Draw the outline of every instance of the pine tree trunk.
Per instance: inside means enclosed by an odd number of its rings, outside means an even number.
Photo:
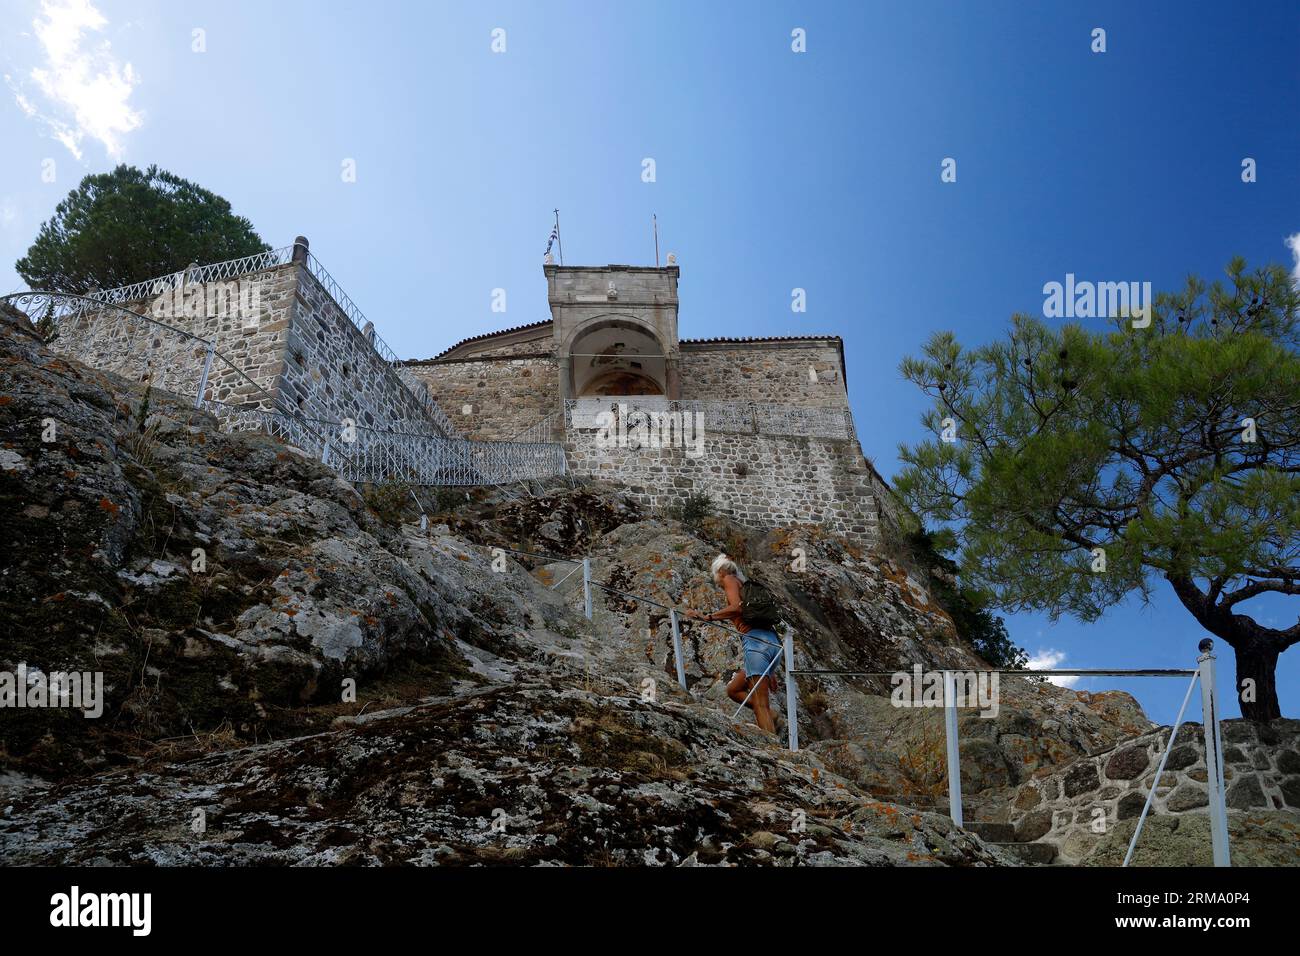
[[[1239,701],[1243,717],[1253,721],[1268,721],[1281,716],[1276,686],[1275,674],[1279,652],[1260,646],[1259,642],[1248,638],[1235,646],[1236,668],[1235,692]],[[1253,688],[1242,683],[1246,681],[1253,681]]]

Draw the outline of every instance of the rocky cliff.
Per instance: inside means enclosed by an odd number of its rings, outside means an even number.
[[[890,707],[886,680],[845,676],[799,677],[801,753],[787,752],[781,715],[776,738],[733,716],[723,687],[740,660],[734,636],[700,624],[684,627],[687,689],[677,687],[667,613],[653,606],[598,591],[593,621],[582,616],[580,574],[564,579],[572,564],[493,551],[499,545],[562,558],[590,556],[596,581],[676,606],[717,607],[707,562],[723,547],[774,589],[795,632],[798,669],[871,671],[983,666],[931,596],[932,582],[903,556],[859,550],[811,526],[757,535],[719,518],[690,525],[640,510],[615,487],[590,483],[413,497],[401,486],[357,490],[299,451],[260,434],[226,434],[182,400],[59,358],[16,325],[0,323],[0,668],[102,672],[106,706],[96,720],[65,708],[0,711],[0,852],[8,862],[34,863],[875,864],[1004,865],[1019,858],[956,827],[944,816],[941,711]],[[963,716],[963,785],[973,804],[1153,729],[1130,696],[1090,695],[1008,678],[997,717]]]

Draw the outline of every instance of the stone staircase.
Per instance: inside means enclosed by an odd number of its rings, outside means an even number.
[[[979,837],[986,843],[997,847],[1020,860],[1027,865],[1049,865],[1055,862],[1057,854],[1056,847],[1047,843],[1023,842],[1018,839],[1014,825],[1006,822],[984,822],[968,821],[963,828]]]
[[[1005,815],[1005,810],[999,815],[996,804],[984,807],[967,796],[963,804],[964,829],[990,845],[995,846],[1026,865],[1051,865],[1057,862],[1057,849],[1053,844],[1028,841],[1017,835],[1014,823],[994,820],[994,816]],[[915,809],[948,815],[949,809],[946,796],[939,797],[917,794],[873,793],[875,797]]]

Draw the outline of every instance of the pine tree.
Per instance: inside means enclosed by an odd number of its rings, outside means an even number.
[[[933,335],[921,357],[904,360],[901,372],[935,401],[923,421],[939,438],[899,449],[906,466],[896,487],[915,512],[936,527],[943,548],[956,554],[963,581],[1005,610],[1043,610],[1091,621],[1133,592],[1148,597],[1156,586],[1168,586],[1200,626],[1235,649],[1237,689],[1243,715],[1260,721],[1280,716],[1274,676],[1279,654],[1300,640],[1300,621],[1288,628],[1269,628],[1241,609],[1243,602],[1263,594],[1300,595],[1300,356],[1296,352],[1300,295],[1284,267],[1272,266],[1248,274],[1240,258],[1228,266],[1228,283],[1190,279],[1182,292],[1157,296],[1145,329],[1127,318],[1114,320],[1115,331],[1091,330],[1075,323],[1056,329],[1025,315],[1014,316],[1006,339],[967,351],[950,332]]]

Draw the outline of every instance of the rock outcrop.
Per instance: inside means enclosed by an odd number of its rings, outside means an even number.
[[[404,486],[357,490],[302,452],[257,433],[225,434],[187,402],[55,356],[31,334],[0,325],[0,552],[0,668],[102,672],[106,699],[102,718],[51,708],[6,711],[0,724],[0,851],[7,861],[29,863],[156,863],[899,864],[1006,865],[1016,860],[929,809],[943,788],[941,711],[890,707],[886,679],[845,675],[799,677],[801,753],[784,750],[784,714],[775,738],[740,720],[722,688],[740,660],[734,636],[701,623],[683,626],[686,689],[677,686],[669,619],[664,609],[597,590],[593,621],[581,614],[581,574],[559,559],[590,557],[597,582],[672,606],[718,607],[707,564],[723,548],[773,588],[796,635],[796,667],[841,672],[984,667],[931,596],[931,582],[904,558],[855,548],[813,526],[758,534],[718,518],[691,526],[645,511],[599,482],[417,496],[428,516],[422,531],[415,497]],[[962,717],[963,788],[972,795],[1001,792],[1152,728],[1127,694],[1086,695],[1038,683],[1004,679],[997,717]],[[554,556],[543,560],[493,549],[507,547]]]

